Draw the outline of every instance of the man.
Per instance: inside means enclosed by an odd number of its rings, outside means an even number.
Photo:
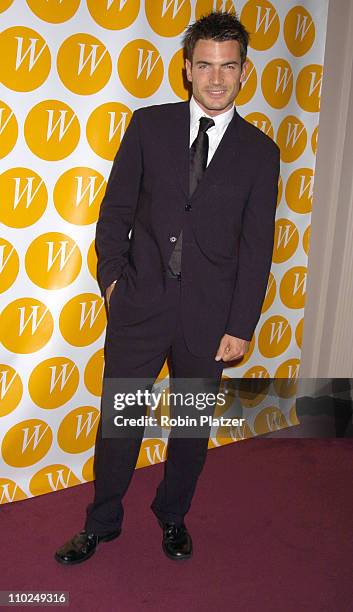
[[[105,349],[104,381],[146,377],[152,381],[156,379],[164,362],[168,357],[170,381],[198,377],[219,383],[225,364],[246,354],[261,311],[271,265],[280,159],[278,146],[260,130],[240,117],[233,104],[246,73],[248,33],[235,16],[214,11],[188,27],[184,36],[186,75],[192,87],[191,101],[145,107],[135,111],[114,162],[101,208],[96,237],[99,284],[109,307]],[[117,439],[102,435],[102,417],[97,434],[95,454],[95,498],[87,508],[85,527],[55,553],[56,560],[69,565],[89,559],[99,543],[119,537],[123,516],[122,500],[133,475],[143,435],[143,427],[137,434]],[[170,436],[163,477],[151,506],[163,531],[162,549],[170,559],[189,559],[192,554],[192,540],[184,522],[206,457],[208,439]],[[144,407],[134,412],[136,416],[147,412]]]

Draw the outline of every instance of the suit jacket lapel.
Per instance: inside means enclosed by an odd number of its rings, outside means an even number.
[[[173,122],[173,125],[171,126],[172,132],[170,140],[171,146],[171,159],[174,166],[174,170],[176,174],[182,189],[188,198],[189,196],[189,153],[190,131],[190,115],[189,102],[182,102],[176,106],[177,113]]]

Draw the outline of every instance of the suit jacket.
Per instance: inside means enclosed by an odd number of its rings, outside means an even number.
[[[139,323],[162,306],[166,282],[166,270],[177,236],[183,230],[182,270],[181,281],[181,312],[186,343],[193,354],[204,357],[215,354],[224,332],[250,341],[260,316],[271,266],[280,163],[280,150],[276,143],[259,129],[242,118],[236,110],[210,163],[193,195],[189,198],[189,144],[190,114],[188,101],[146,107],[135,111],[114,160],[101,208],[96,230],[96,246],[98,257],[98,279],[102,295],[113,280],[118,279],[115,289],[114,306],[123,325]],[[163,329],[156,329],[156,333],[163,334]]]

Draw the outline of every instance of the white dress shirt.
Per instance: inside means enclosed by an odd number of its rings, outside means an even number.
[[[192,95],[189,103],[190,109],[190,147],[197,136],[199,128],[199,121],[200,117],[204,116],[214,119],[215,125],[208,129],[207,133],[209,140],[209,146],[207,164],[209,164],[224,134],[226,129],[234,114],[234,105],[229,110],[212,117],[203,111],[202,109]]]

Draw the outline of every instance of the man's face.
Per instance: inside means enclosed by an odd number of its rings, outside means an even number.
[[[188,81],[192,83],[193,96],[205,112],[211,116],[215,116],[231,108],[240,88],[240,84],[245,77],[247,63],[245,61],[241,69],[240,49],[239,42],[235,40],[224,41],[220,42],[212,40],[199,39],[195,45],[192,62],[186,59],[185,64]]]

